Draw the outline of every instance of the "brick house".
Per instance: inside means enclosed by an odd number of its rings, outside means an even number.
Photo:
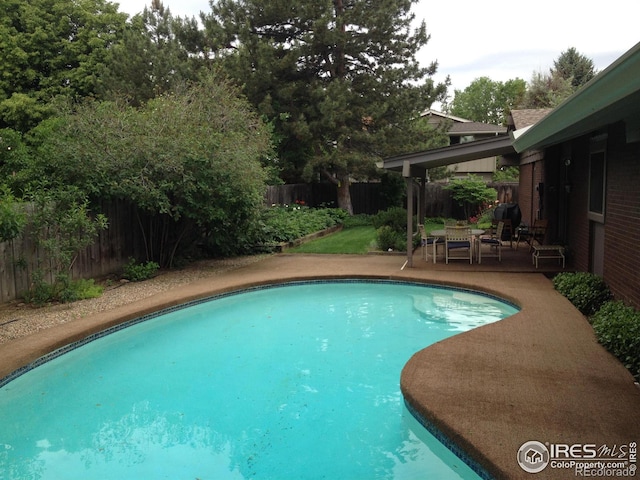
[[[500,164],[507,166],[519,166],[520,179],[518,188],[519,194],[518,202],[522,216],[522,224],[531,225],[535,219],[542,218],[543,206],[541,197],[540,184],[544,184],[543,173],[539,162],[543,156],[541,151],[532,150],[521,155],[503,156]],[[507,121],[507,127],[510,132],[528,127],[536,123],[553,110],[547,107],[546,109],[536,109],[514,110],[509,114]]]
[[[521,199],[527,185],[537,185],[539,191],[528,196],[540,207],[529,210],[533,215],[550,220],[546,242],[563,244],[568,248],[574,269],[599,274],[611,288],[616,297],[640,309],[640,163],[640,42],[622,56],[576,93],[532,126],[511,131],[514,150],[519,154]]]
[[[560,105],[539,119],[525,119],[534,112],[515,112],[510,121],[511,132],[506,136],[501,135],[493,138],[385,159],[384,168],[401,172],[410,186],[417,180],[424,187],[427,169],[494,155],[503,155],[507,162],[520,167],[519,198],[524,223],[530,223],[537,218],[547,218],[549,224],[545,242],[565,245],[569,253],[572,267],[579,271],[593,272],[603,277],[616,297],[640,309],[640,42]],[[414,188],[407,188],[407,195],[412,198]],[[408,221],[408,240],[412,228]]]

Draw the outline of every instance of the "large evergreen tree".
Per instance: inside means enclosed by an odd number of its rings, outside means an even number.
[[[587,57],[581,54],[573,47],[561,53],[557,60],[554,61],[552,72],[557,72],[560,76],[566,80],[570,80],[574,90],[579,88],[584,85],[594,77],[596,73],[593,61]]]
[[[117,5],[105,0],[85,0],[81,2],[74,0],[0,0],[0,127],[8,127],[23,131],[29,130],[52,112],[50,105],[53,99],[60,96],[76,98],[94,95],[99,88],[109,49],[117,42],[125,26],[127,14],[117,12]]]
[[[595,76],[596,72],[592,60],[578,52],[573,47],[561,53],[557,60],[553,62],[553,66],[546,75],[540,72],[534,72],[528,87],[526,96],[522,106],[528,108],[551,108],[558,105],[584,85]]]
[[[108,60],[108,68],[102,84],[102,94],[109,98],[126,97],[134,105],[139,105],[173,89],[185,80],[196,80],[205,62],[203,56],[189,55],[193,35],[202,36],[194,19],[184,19],[173,16],[160,0],[154,0],[141,13],[134,16],[128,24],[121,41],[110,50]]]
[[[385,155],[421,148],[427,135],[415,120],[420,112],[446,93],[446,85],[435,85],[430,77],[436,72],[436,63],[424,68],[417,63],[416,52],[429,41],[424,23],[413,31],[411,7],[418,0],[389,0],[378,2],[363,0],[274,1],[270,0],[220,0],[212,5],[212,12],[203,19],[209,42],[230,73],[243,84],[246,95],[273,124],[276,130],[284,175],[291,181],[303,172],[308,180],[320,174],[337,185],[339,206],[352,212],[349,181],[375,175],[375,162]]]

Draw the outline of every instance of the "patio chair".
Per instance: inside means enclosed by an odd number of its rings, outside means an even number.
[[[471,228],[467,227],[446,227],[445,246],[445,255],[446,263],[448,264],[450,259],[466,259],[466,257],[458,256],[451,256],[450,253],[453,250],[467,250],[469,255],[468,256],[470,264],[472,264],[473,257]]]
[[[529,246],[529,251],[532,251],[533,249],[534,242],[539,245],[543,245],[548,225],[548,219],[536,219],[533,224],[526,230],[519,233],[516,245],[516,250],[520,241],[520,240],[524,240]]]
[[[498,261],[501,262],[501,256],[502,236],[505,224],[503,221],[499,221],[494,233],[489,236],[480,236],[478,243],[478,263],[481,263],[482,257],[487,257],[498,258]],[[489,249],[483,254],[482,246],[488,245]]]
[[[426,233],[424,225],[418,225],[421,237],[422,254],[426,261],[428,261],[430,256],[429,249],[432,245],[432,251],[433,263],[436,264],[437,246],[440,245],[444,245],[444,239],[441,237],[431,236]]]
[[[501,240],[505,241],[509,241],[510,248],[513,248],[514,231],[511,219],[503,218],[505,219],[493,219],[492,223],[495,228],[497,228],[497,224],[501,222],[504,224],[503,229]]]

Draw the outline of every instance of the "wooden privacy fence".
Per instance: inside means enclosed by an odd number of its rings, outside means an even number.
[[[137,226],[138,222],[133,208],[120,203],[104,204],[101,211],[108,217],[109,228],[101,232],[95,242],[80,253],[73,264],[71,272],[72,278],[95,278],[105,276],[120,270],[130,257],[141,258],[144,247],[140,240]],[[45,274],[44,280],[50,283],[54,280],[49,272],[50,266],[44,250],[36,245],[27,230],[24,235],[7,242],[0,242],[0,304],[20,297],[30,286],[32,274],[39,269]]]
[[[101,232],[95,242],[80,253],[74,263],[71,272],[72,278],[99,278],[121,270],[130,257],[138,259],[146,258],[144,238],[140,231],[138,218],[134,207],[118,202],[102,204],[100,211],[108,217],[109,228]],[[0,304],[18,298],[29,289],[32,274],[39,269],[45,273],[49,271],[45,252],[37,247],[30,235],[26,234],[8,242],[0,242]],[[326,206],[337,207],[336,187],[329,184],[297,184],[269,187],[265,197],[265,204],[294,204],[298,201],[312,207]],[[351,191],[354,213],[374,214],[389,207],[379,183],[356,183],[351,185]],[[426,191],[426,216],[431,217],[456,217],[460,209],[452,199],[450,193],[438,184],[428,184]],[[491,184],[498,192],[498,198],[501,203],[517,203],[517,184]],[[50,276],[44,279],[50,282],[54,279]]]
[[[327,183],[319,184],[293,184],[273,186],[268,187],[265,197],[265,204],[270,205],[291,205],[301,202],[311,207],[328,206],[337,206],[337,195],[335,186]],[[378,183],[353,183],[350,187],[354,214],[373,214],[391,207],[382,194],[382,185]],[[435,183],[428,183],[426,187],[426,217],[456,217],[462,210],[452,198],[450,192],[443,188],[443,184]],[[518,183],[492,183],[487,185],[496,189],[498,193],[498,199],[500,203],[518,203]],[[414,196],[417,203],[417,190]]]

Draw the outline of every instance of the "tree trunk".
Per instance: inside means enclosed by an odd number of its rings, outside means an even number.
[[[353,208],[351,200],[350,189],[350,184],[348,175],[343,176],[345,177],[341,177],[337,184],[337,191],[338,207],[343,209],[348,212],[349,215],[353,215]]]

